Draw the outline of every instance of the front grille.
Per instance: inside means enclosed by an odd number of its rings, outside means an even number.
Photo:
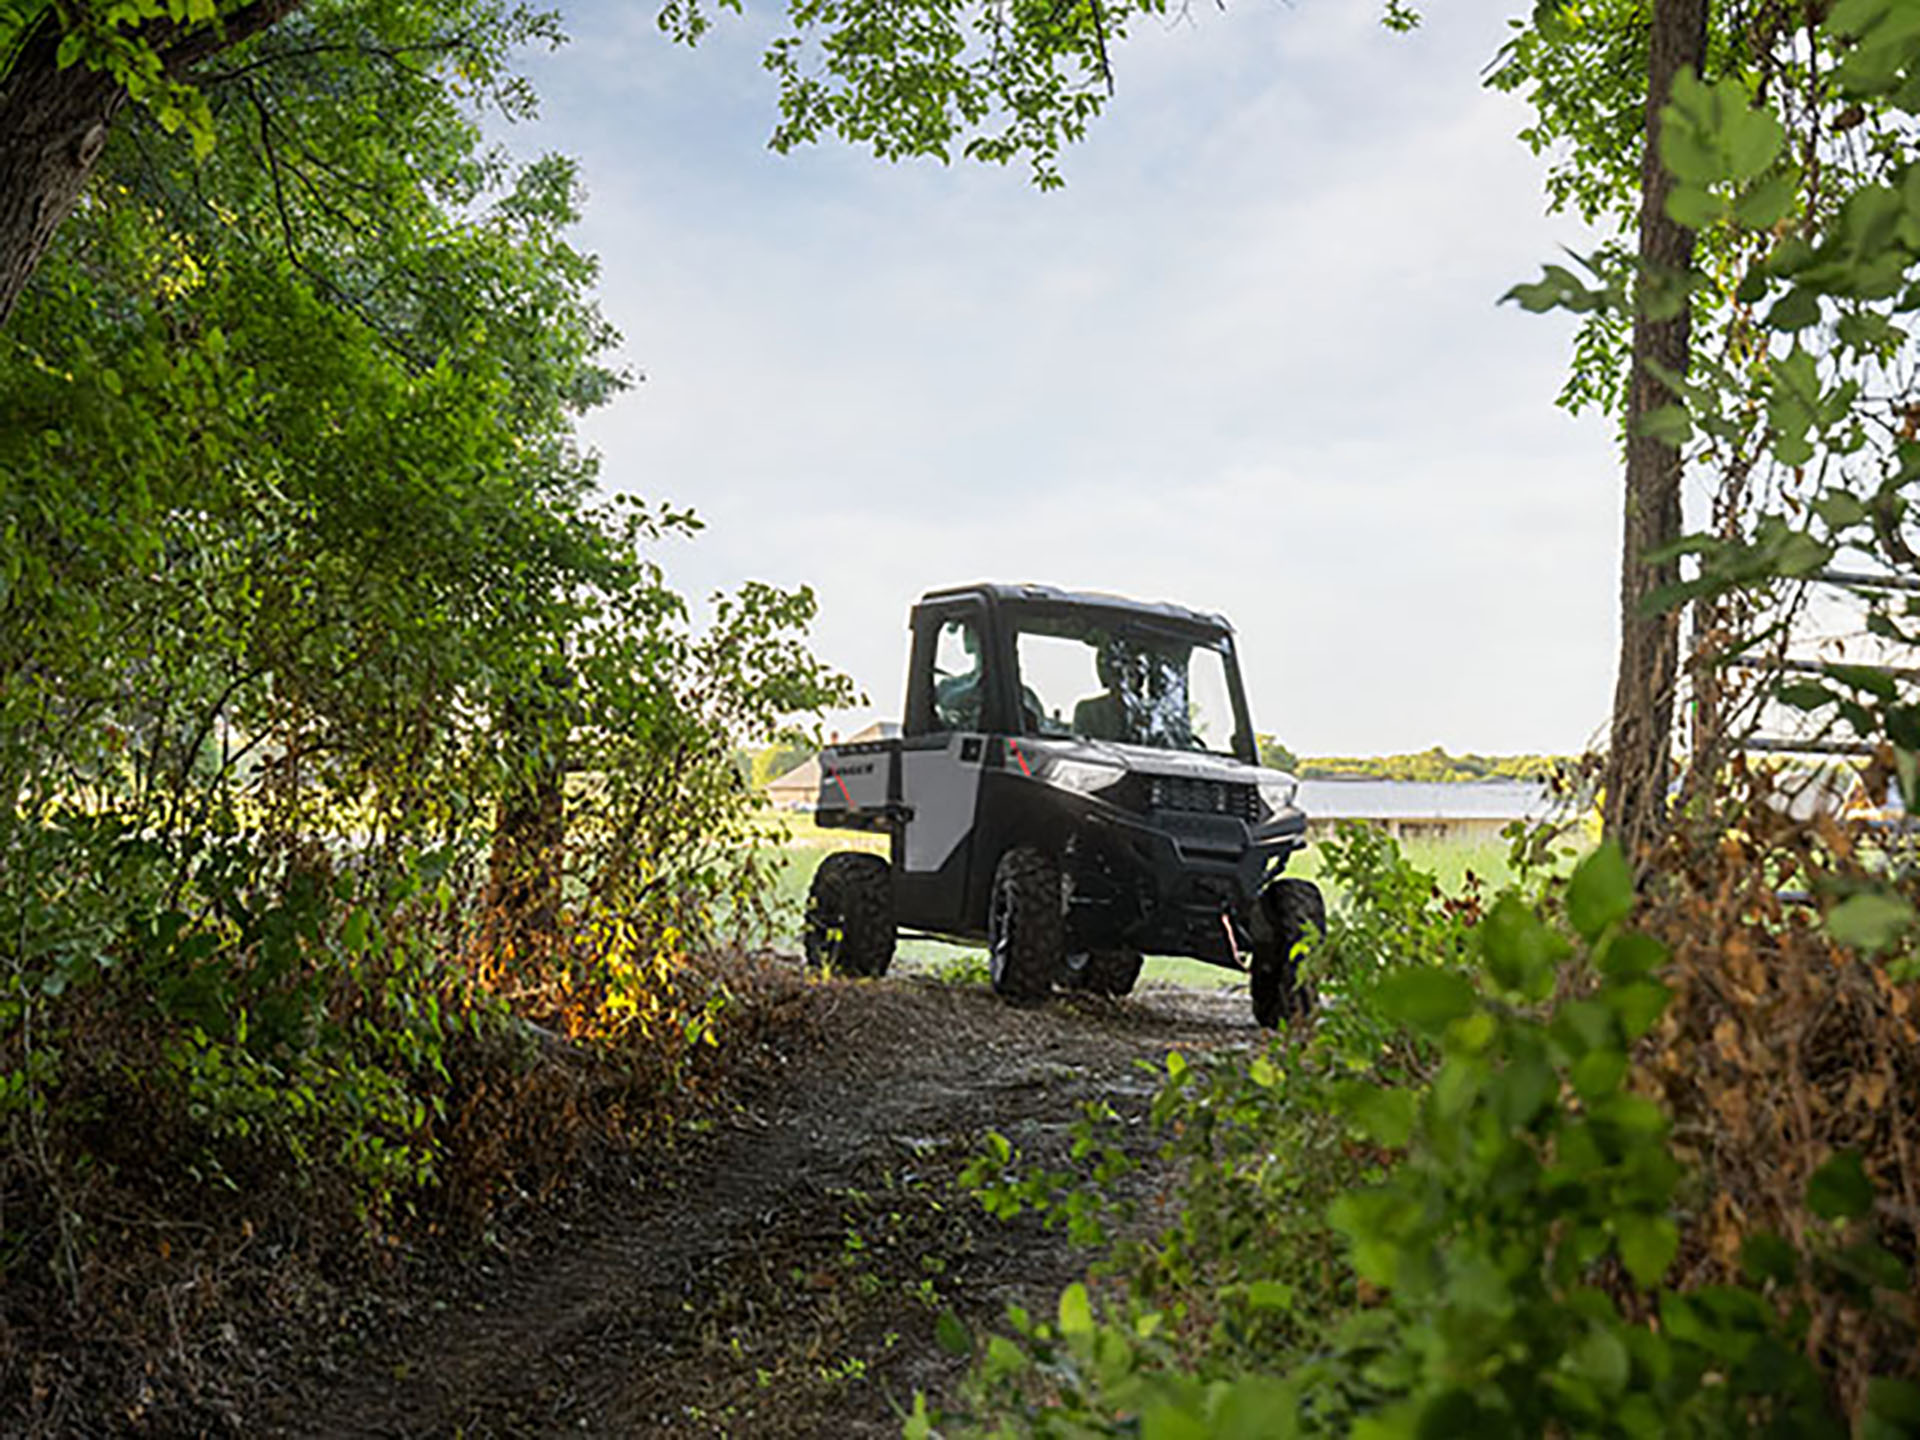
[[[1150,778],[1148,786],[1149,809],[1229,816],[1251,822],[1258,820],[1257,790],[1253,785],[1196,778],[1157,776]]]

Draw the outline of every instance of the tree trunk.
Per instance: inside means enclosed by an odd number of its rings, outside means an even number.
[[[58,228],[74,208],[128,93],[118,79],[78,62],[60,70],[56,53],[63,32],[48,10],[0,80],[0,328],[4,326]],[[138,37],[150,46],[170,79],[186,78],[200,61],[262,32],[298,9],[303,0],[253,0],[225,14],[217,25],[183,26],[164,19],[151,22]]]
[[[60,223],[69,215],[106,141],[112,120],[127,98],[123,87],[114,79],[76,64],[63,71],[54,65],[58,31],[45,24],[20,53],[13,69],[0,84],[0,326],[4,325]]]
[[[1649,564],[1646,557],[1677,540],[1681,532],[1681,453],[1677,446],[1641,432],[1643,417],[1676,399],[1654,370],[1683,374],[1689,359],[1690,312],[1686,304],[1662,319],[1650,314],[1643,299],[1636,309],[1626,414],[1627,438],[1621,592],[1621,644],[1605,781],[1605,830],[1631,856],[1643,854],[1661,837],[1665,824],[1678,652],[1679,612],[1646,613],[1645,601],[1652,592],[1679,579],[1677,558]],[[1683,66],[1700,71],[1705,49],[1707,0],[1654,0],[1650,35],[1639,244],[1642,290],[1683,273],[1691,264],[1695,233],[1671,220],[1664,208],[1673,182],[1658,157],[1660,114],[1670,99],[1675,75]]]
[[[532,972],[558,942],[566,832],[564,794],[567,740],[566,673],[560,666],[549,666],[531,693],[511,696],[503,706],[501,726],[515,771],[497,805],[482,942],[493,963]]]

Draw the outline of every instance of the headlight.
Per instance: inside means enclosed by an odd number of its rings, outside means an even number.
[[[1260,799],[1269,815],[1276,815],[1292,806],[1297,795],[1299,781],[1291,775],[1281,774],[1270,780],[1262,781],[1258,787]]]
[[[1035,770],[1035,777],[1047,783],[1079,794],[1090,795],[1107,788],[1122,779],[1126,771],[1121,767],[1100,762],[1055,756],[1046,758]]]

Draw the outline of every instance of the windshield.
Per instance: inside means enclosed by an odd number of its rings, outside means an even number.
[[[1024,724],[1027,732],[1044,736],[1074,736],[1165,749],[1232,753],[1236,727],[1224,640],[1207,641],[1102,617],[1022,617],[1015,634]]]

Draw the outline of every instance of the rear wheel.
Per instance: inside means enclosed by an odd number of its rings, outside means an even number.
[[[887,971],[894,953],[896,937],[888,863],[879,856],[858,852],[837,852],[826,857],[814,874],[803,923],[806,960],[817,967],[855,976],[881,976]]]
[[[1030,847],[1016,847],[1003,855],[995,871],[988,913],[989,968],[994,991],[1012,1000],[1035,1000],[1045,997],[1064,966],[1064,900],[1059,866],[1049,855]]]
[[[1137,981],[1143,964],[1143,956],[1133,949],[1120,948],[1089,951],[1069,958],[1067,964],[1067,983],[1069,988],[1095,994],[1119,997],[1130,993]]]
[[[1298,980],[1295,947],[1310,933],[1325,933],[1325,906],[1320,890],[1308,881],[1283,877],[1268,887],[1257,900],[1252,925],[1251,999],[1256,1022],[1271,1029],[1283,1021],[1304,1015],[1313,1005],[1312,992]]]

